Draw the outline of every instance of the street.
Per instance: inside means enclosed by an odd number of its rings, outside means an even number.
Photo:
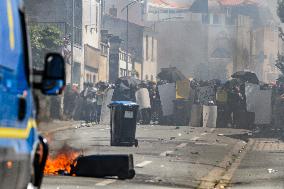
[[[239,129],[203,128],[149,125],[146,126],[138,125],[137,130],[137,137],[139,141],[139,147],[111,147],[109,144],[109,126],[76,123],[62,129],[54,127],[55,131],[48,134],[51,148],[51,154],[55,152],[64,145],[80,150],[83,155],[100,154],[133,154],[136,174],[135,178],[131,180],[119,180],[115,178],[102,179],[98,178],[90,178],[63,176],[47,176],[44,178],[43,189],[95,188],[99,187],[106,188],[227,188],[283,188],[284,184],[280,179],[284,174],[284,169],[280,167],[281,163],[284,159],[284,143],[279,139],[280,135],[273,135],[282,132],[277,130],[261,130],[251,132]],[[268,131],[272,136],[267,135]]]

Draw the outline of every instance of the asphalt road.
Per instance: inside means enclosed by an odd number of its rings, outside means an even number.
[[[102,154],[133,154],[136,174],[135,178],[131,180],[120,180],[116,178],[111,178],[105,179],[62,176],[45,176],[43,184],[43,189],[65,189],[80,188],[84,189],[95,188],[119,188],[150,189],[185,188],[202,188],[206,189],[221,188],[284,188],[284,183],[281,178],[284,174],[284,170],[281,166],[284,159],[284,143],[282,143],[281,136],[278,136],[281,131],[275,131],[278,135],[268,136],[269,131],[251,133],[245,130],[231,129],[218,129],[151,125],[143,126],[138,126],[137,131],[138,147],[110,147],[109,127],[102,125],[95,125],[81,126],[74,124],[70,128],[58,129],[47,136],[51,142],[51,153],[54,153],[64,145],[81,150],[83,155]]]

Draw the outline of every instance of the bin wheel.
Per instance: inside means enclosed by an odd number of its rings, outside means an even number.
[[[135,139],[135,145],[134,143],[135,147],[138,147],[138,141],[139,140]]]
[[[133,179],[135,177],[136,173],[134,169],[130,169],[132,170],[129,170],[128,177],[128,179]]]

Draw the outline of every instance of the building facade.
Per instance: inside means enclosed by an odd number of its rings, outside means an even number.
[[[127,42],[127,22],[124,20],[116,17],[112,15],[104,15],[102,27],[115,37],[110,40],[110,59],[109,69],[111,74],[112,69],[116,71],[118,69],[117,66],[121,66],[119,69],[119,73],[115,75],[114,73],[110,75],[110,81],[112,81],[111,77],[118,77],[121,75],[126,75],[128,68],[128,75],[136,76],[141,68],[140,79],[145,80],[151,80],[156,81],[157,69],[157,48],[158,46],[156,37],[154,32],[149,28],[142,26],[129,22],[128,25],[128,45]],[[119,60],[121,64],[114,65],[117,60]],[[126,62],[128,62],[128,67],[126,66]],[[142,66],[138,66],[139,62]],[[128,56],[126,55],[128,51]],[[134,69],[137,68],[138,70]]]
[[[73,83],[77,83],[82,86],[83,81],[81,78],[83,75],[84,66],[82,40],[82,12],[83,6],[81,0],[74,0],[74,7],[72,1],[68,0],[64,0],[60,1],[52,0],[47,1],[43,0],[25,0],[26,10],[28,22],[29,25],[37,24],[38,25],[52,26],[56,27],[60,30],[62,34],[62,38],[66,39],[67,43],[65,49],[71,53],[72,25],[73,27],[73,11],[74,13],[74,37],[73,60],[73,69],[71,69],[71,58],[66,61],[66,78],[67,84]],[[73,73],[70,72],[73,71]]]
[[[59,0],[61,1],[51,0],[47,1],[41,0],[25,0],[27,9],[28,21],[29,25],[34,24],[49,25],[57,27],[62,33],[62,37],[66,42],[62,51],[63,57],[66,54],[72,54],[72,50],[71,46],[72,42],[72,35],[74,32],[73,65],[72,64],[72,58],[66,58],[66,68],[67,84],[74,83],[79,84],[81,91],[83,88],[83,83],[88,82],[95,83],[99,81],[108,81],[108,70],[109,48],[108,43],[102,43],[101,38],[102,1],[98,0]],[[73,21],[73,16],[74,18],[74,24]]]

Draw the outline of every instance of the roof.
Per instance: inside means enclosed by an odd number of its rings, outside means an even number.
[[[194,2],[193,0],[189,0],[189,2],[178,2],[175,0],[149,0],[148,4],[153,7],[161,8],[174,9],[183,9],[187,8],[186,9],[191,7],[192,3]]]
[[[263,2],[262,1],[256,0],[219,0],[219,3],[224,6],[232,6],[247,5],[259,5]]]

